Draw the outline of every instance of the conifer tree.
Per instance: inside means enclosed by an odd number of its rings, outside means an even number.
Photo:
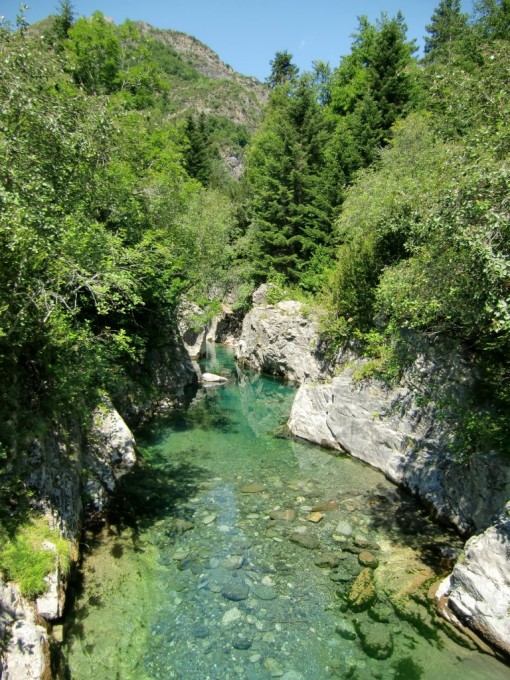
[[[69,32],[74,22],[74,15],[72,3],[68,0],[59,0],[58,12],[53,21],[52,33],[55,42],[55,46],[58,51],[62,51],[64,42],[68,37]]]
[[[252,189],[250,211],[252,230],[252,259],[257,280],[264,280],[271,271],[282,274],[288,281],[298,282],[318,249],[331,247],[331,205],[328,195],[328,183],[324,182],[326,137],[324,113],[319,103],[313,78],[304,75],[294,84],[275,88],[270,99],[265,121],[252,143],[248,158],[247,177]]]
[[[435,10],[431,18],[431,23],[425,27],[429,35],[425,37],[425,44],[424,51],[426,56],[424,60],[428,62],[435,61],[448,61],[457,42],[465,36],[468,29],[468,16],[461,11],[461,4],[460,0],[441,0],[438,6]]]
[[[384,14],[376,24],[371,24],[366,17],[360,17],[358,31],[354,36],[352,52],[343,60],[332,76],[331,85],[331,110],[337,116],[336,155],[347,183],[355,170],[373,163],[392,125],[411,108],[412,84],[410,73],[413,63],[414,43],[406,40],[406,25],[402,16],[399,12],[395,18],[390,19]],[[343,149],[339,143],[339,136],[344,138]]]
[[[298,68],[292,61],[293,55],[286,51],[277,51],[274,58],[270,61],[271,69],[271,73],[267,80],[267,81],[271,88],[288,83],[295,82],[299,72]]]
[[[212,172],[211,151],[205,116],[202,112],[197,121],[191,115],[187,117],[186,121],[185,132],[187,138],[188,144],[184,152],[185,166],[188,173],[191,177],[198,180],[205,186],[209,184]]]
[[[414,43],[405,41],[407,28],[401,13],[399,12],[396,18],[390,19],[383,15],[373,46],[369,67],[370,71],[370,87],[371,95],[376,103],[380,114],[383,130],[388,130],[402,113],[404,113],[410,98],[411,89],[408,70],[415,48]]]

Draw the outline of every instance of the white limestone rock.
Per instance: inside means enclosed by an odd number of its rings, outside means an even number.
[[[455,566],[450,579],[448,599],[448,605],[458,617],[462,621],[479,633],[492,644],[507,654],[510,654],[510,502],[497,522],[482,533],[472,537],[466,544],[463,558]]]
[[[128,427],[107,396],[104,396],[102,404],[95,410],[92,430],[89,435],[88,445],[85,457],[85,464],[91,475],[84,483],[86,492],[97,510],[103,510],[111,494],[115,490],[116,482],[132,468],[136,461],[136,443],[133,435]]]
[[[206,342],[210,327],[210,322],[202,323],[197,322],[204,313],[202,309],[194,303],[185,301],[180,307],[178,311],[179,320],[178,323],[179,332],[189,355],[192,360],[198,359],[206,355]]]
[[[440,517],[467,533],[485,529],[510,496],[510,466],[493,453],[477,457],[466,463],[461,463],[449,454],[444,440],[448,435],[444,421],[437,417],[436,405],[433,400],[417,405],[417,393],[409,386],[427,377],[421,374],[438,372],[429,380],[442,383],[441,389],[457,389],[455,379],[460,375],[455,367],[449,370],[422,358],[402,383],[391,389],[382,383],[374,380],[358,382],[354,379],[352,369],[348,368],[327,384],[303,384],[296,395],[288,425],[290,431],[296,436],[338,450],[343,450],[379,469],[392,481],[405,487],[433,506]],[[458,387],[462,390],[462,379],[458,379]]]
[[[60,569],[57,565],[54,570],[44,578],[47,585],[47,591],[37,598],[35,604],[38,614],[48,621],[56,620],[62,616],[65,603],[65,584],[61,577]],[[49,541],[45,541],[41,547],[52,552],[56,555],[57,551],[56,545]]]
[[[223,383],[227,382],[227,378],[211,373],[206,372],[201,375],[201,381],[204,383]]]
[[[6,642],[0,661],[0,677],[4,680],[49,680],[51,676],[48,636],[45,629],[37,623],[33,607],[22,598],[17,587],[11,584],[5,584],[0,581],[0,638]]]
[[[257,305],[244,317],[241,335],[236,352],[236,357],[239,362],[252,367],[259,371],[280,376],[301,383],[319,380],[328,369],[329,364],[321,352],[317,320],[309,317],[302,303],[295,301],[282,301],[275,305]]]

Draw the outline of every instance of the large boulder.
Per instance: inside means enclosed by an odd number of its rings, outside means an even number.
[[[242,330],[235,356],[239,362],[262,372],[279,376],[292,381],[303,382],[317,381],[328,371],[329,363],[321,351],[318,322],[302,303],[295,301],[284,301],[274,305],[261,304],[255,307],[247,314],[243,321]]]
[[[449,582],[448,605],[458,617],[462,621],[478,632],[487,640],[510,656],[510,502],[497,521],[482,533],[471,538],[466,544],[463,558],[455,566]]]
[[[96,408],[93,418],[93,426],[88,436],[88,444],[86,450],[84,462],[88,472],[84,480],[84,488],[87,499],[91,503],[95,510],[102,511],[107,503],[109,498],[115,489],[117,481],[124,475],[131,470],[136,461],[136,446],[134,436],[120,415],[113,406],[108,397],[104,396],[101,404]]]

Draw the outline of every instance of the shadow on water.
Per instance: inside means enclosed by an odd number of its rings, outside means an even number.
[[[182,504],[197,493],[201,482],[209,477],[209,472],[191,462],[174,463],[161,453],[152,452],[150,463],[141,459],[129,474],[124,477],[109,512],[108,518],[110,523],[116,526],[118,530],[131,529],[135,546],[140,534],[160,520],[172,518],[192,519],[188,516],[183,516],[183,511],[189,515],[190,510],[182,510]],[[190,448],[189,455],[190,461],[195,457],[195,450]]]
[[[387,489],[382,486],[378,486],[364,498],[364,512],[368,518],[370,527],[391,537],[394,544],[412,548],[418,552],[422,561],[436,571],[442,571],[450,569],[457,553],[456,549],[462,546],[463,541],[453,529],[433,522],[428,508],[419,502],[410,494],[404,490],[396,488],[389,496]]]
[[[221,402],[221,394],[217,391],[208,388],[199,391],[182,407],[178,408],[170,414],[165,416],[160,416],[152,420],[137,433],[137,439],[144,442],[145,446],[155,447],[164,443],[168,437],[169,431],[181,432],[195,428],[207,431],[219,431],[224,434],[237,432],[235,416],[227,406]]]
[[[144,542],[142,534],[159,522],[165,520],[162,532],[165,540],[173,542],[175,536],[188,528],[192,519],[193,509],[182,505],[197,493],[201,482],[210,475],[207,471],[191,463],[174,464],[165,455],[156,453],[151,454],[150,462],[141,457],[131,472],[122,479],[117,493],[110,507],[107,526],[100,532],[90,532],[85,536],[84,555],[94,552],[106,539],[111,546],[110,553],[116,560],[122,558],[126,550],[144,551]],[[84,599],[84,573],[76,571],[71,580],[66,601],[66,636],[84,640],[85,630],[82,622],[88,615],[90,610],[105,607],[101,593],[90,592],[88,597]],[[193,451],[189,451],[189,459],[193,460]],[[71,677],[67,673],[66,680]]]

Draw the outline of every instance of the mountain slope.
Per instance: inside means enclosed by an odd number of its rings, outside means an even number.
[[[148,39],[152,55],[166,74],[171,88],[170,96],[171,112],[179,116],[196,112],[224,118],[236,124],[245,126],[252,133],[260,121],[263,107],[267,101],[269,91],[267,86],[252,77],[243,76],[224,63],[214,51],[192,36],[171,30],[157,29],[144,22],[135,22],[137,27],[144,38]]]

